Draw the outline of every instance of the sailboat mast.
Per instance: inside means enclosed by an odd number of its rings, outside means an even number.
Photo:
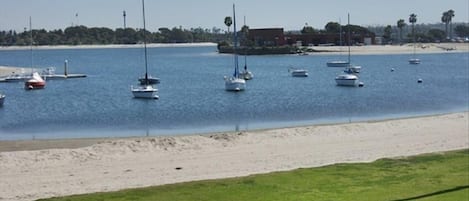
[[[351,54],[350,56],[351,48],[351,32],[350,28],[351,30],[350,21],[350,15],[348,12],[348,62],[350,66],[351,62]]]
[[[244,69],[247,70],[247,49],[245,45],[244,49],[245,48],[244,62],[245,66],[244,64]],[[246,30],[246,16],[244,16],[244,27]],[[245,39],[246,40],[247,35],[245,31],[243,35]]]
[[[238,57],[237,52],[237,42],[238,44],[237,35],[236,23],[235,8],[235,4],[233,4],[233,20],[234,28],[233,32],[234,36],[233,38],[234,48],[234,53],[235,71],[235,77],[239,77]]]
[[[146,35],[146,30],[145,15],[145,11],[144,0],[142,0],[143,19],[143,28],[144,44],[144,49],[145,65],[145,81],[148,86],[148,82],[147,65],[147,52]]]
[[[30,48],[31,64],[31,69],[33,72],[33,40],[32,25],[32,20],[30,15],[29,19],[29,23],[30,35]]]

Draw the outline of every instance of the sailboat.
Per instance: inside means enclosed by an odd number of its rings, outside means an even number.
[[[252,72],[248,70],[247,65],[247,52],[244,56],[244,70],[240,72],[240,77],[246,80],[251,80],[253,78],[253,74]],[[244,16],[244,26],[246,26],[246,19]]]
[[[409,64],[419,64],[421,63],[420,59],[416,58],[416,50],[415,39],[414,37],[413,48],[413,58],[410,58],[409,60]]]
[[[144,30],[143,28],[144,38],[144,48],[145,68],[145,73],[144,82],[141,86],[135,87],[131,86],[131,91],[135,98],[137,98],[158,99],[159,97],[157,94],[157,88],[153,87],[149,80],[148,72],[147,71],[148,67],[147,62],[147,56],[146,35],[145,13],[144,0],[142,0],[143,20]]]
[[[233,19],[234,29],[233,33],[234,53],[234,67],[235,67],[233,75],[229,77],[226,76],[224,77],[225,81],[225,89],[228,91],[241,91],[245,89],[246,83],[245,79],[242,79],[240,76],[238,63],[237,44],[237,36],[236,23],[235,10],[235,6],[233,3]]]
[[[347,68],[344,70],[343,74],[338,75],[335,79],[337,85],[342,86],[357,86],[359,83],[359,79],[356,73],[360,73],[359,72],[361,68],[360,66],[355,66],[351,65],[350,45],[351,40],[350,35],[350,29],[349,27],[348,34],[348,60],[349,64]],[[348,15],[348,25],[350,25],[350,15]]]
[[[45,87],[46,83],[46,81],[40,76],[38,72],[33,72],[32,76],[31,78],[26,80],[24,84],[24,88],[27,90],[38,89],[42,89]],[[33,65],[33,50],[32,46],[33,44],[32,27],[31,16],[29,20],[30,32],[30,43],[31,61],[31,70],[34,70]]]
[[[350,62],[351,61],[335,60],[333,61],[331,61],[327,62],[327,66],[330,67],[345,67],[349,66]],[[340,31],[340,47],[342,47],[342,26],[343,25],[339,24],[340,29],[339,33]],[[350,50],[349,53],[350,55]]]

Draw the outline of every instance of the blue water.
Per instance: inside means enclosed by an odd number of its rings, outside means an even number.
[[[7,96],[4,106],[0,109],[0,140],[93,137],[108,137],[156,135],[174,135],[220,131],[244,130],[313,124],[370,120],[464,111],[469,110],[469,53],[424,54],[418,56],[423,62],[419,65],[408,65],[409,55],[370,55],[352,56],[352,62],[363,66],[359,79],[365,83],[365,87],[337,87],[334,78],[342,69],[325,67],[327,62],[340,56],[298,56],[294,55],[248,56],[248,64],[255,77],[247,83],[247,91],[236,93],[225,91],[223,76],[233,72],[233,56],[216,53],[216,47],[167,47],[149,49],[149,73],[161,78],[159,89],[160,100],[144,100],[134,99],[130,91],[130,85],[137,85],[137,78],[144,73],[143,48],[42,50],[34,50],[34,64],[39,67],[57,66],[57,73],[63,73],[62,65],[66,58],[69,62],[69,73],[86,73],[88,78],[61,80],[48,80],[45,90],[25,91],[22,83],[0,83],[0,88]],[[26,50],[0,51],[0,65],[21,66],[30,66],[30,52]],[[306,68],[311,76],[305,78],[292,78],[288,73],[289,66]],[[239,65],[243,66],[244,60],[241,56]],[[417,78],[423,79],[423,83],[417,84]]]

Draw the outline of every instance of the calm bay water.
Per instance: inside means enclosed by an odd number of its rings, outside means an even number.
[[[161,135],[172,135],[221,131],[244,130],[313,124],[370,120],[464,111],[469,110],[469,53],[424,54],[419,56],[423,63],[419,65],[409,65],[407,61],[411,55],[368,55],[352,56],[352,62],[363,66],[360,78],[365,84],[363,88],[337,87],[333,78],[343,69],[325,67],[328,60],[340,59],[340,56],[321,56],[317,55],[303,56],[290,55],[270,56],[248,56],[248,66],[254,74],[254,79],[247,82],[247,91],[235,93],[225,91],[223,76],[233,72],[233,57],[216,53],[216,47],[149,48],[149,73],[161,78],[159,89],[160,100],[135,100],[130,91],[130,85],[137,85],[137,78],[144,73],[143,52],[142,48],[103,49],[34,50],[34,64],[39,67],[56,66],[58,73],[63,73],[63,63],[66,58],[69,62],[69,73],[86,73],[88,78],[63,80],[48,80],[45,90],[29,91],[23,90],[23,83],[0,83],[0,88],[7,96],[4,106],[0,109],[0,140],[25,139]],[[30,52],[26,50],[0,51],[0,65],[30,66]],[[290,66],[308,69],[310,76],[306,78],[293,78],[287,73]],[[240,56],[240,66],[244,66],[244,59]],[[417,84],[417,78],[423,78],[423,83]]]

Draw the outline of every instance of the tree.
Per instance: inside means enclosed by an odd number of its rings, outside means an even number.
[[[387,25],[384,30],[384,34],[383,37],[388,43],[391,39],[392,29],[391,25]]]
[[[224,23],[227,27],[228,34],[230,31],[230,27],[232,24],[232,18],[229,16],[227,16],[226,18],[225,16]]]
[[[441,19],[442,22],[445,23],[445,28],[446,38],[449,38],[448,29],[449,21],[448,12],[443,12]]]
[[[427,34],[428,36],[431,40],[431,42],[440,41],[444,40],[446,34],[443,30],[437,29],[430,29]]]
[[[399,41],[402,45],[402,31],[404,26],[406,26],[405,20],[403,19],[399,19],[397,22],[397,26],[399,29]]]
[[[339,33],[341,28],[341,25],[339,23],[335,22],[329,22],[325,25],[325,29],[326,33]]]
[[[414,25],[417,21],[417,15],[413,13],[412,13],[409,18],[409,23],[413,24],[412,25],[412,31],[413,41],[415,44],[415,32]]]
[[[455,16],[454,11],[455,10],[450,9],[448,12],[447,10],[448,14],[447,13],[450,25],[449,34],[449,36],[451,40],[453,36],[452,31],[452,18]]]
[[[455,27],[455,30],[454,30],[459,37],[469,37],[469,26],[463,25],[459,25]]]
[[[316,32],[313,27],[309,26],[308,26],[307,22],[301,31],[302,34],[312,34],[316,33]]]

